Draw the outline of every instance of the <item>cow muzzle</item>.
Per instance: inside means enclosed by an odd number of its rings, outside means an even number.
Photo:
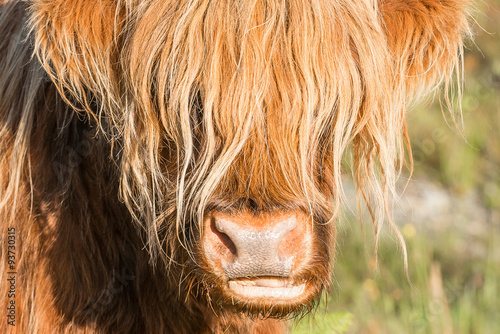
[[[311,252],[312,226],[310,217],[300,212],[291,212],[276,214],[266,214],[256,215],[246,212],[231,214],[212,212],[205,220],[203,239],[203,250],[208,263],[215,273],[227,282],[227,288],[231,294],[247,299],[264,298],[270,298],[284,300],[299,298],[308,289],[305,280],[295,278],[297,273],[309,262]]]

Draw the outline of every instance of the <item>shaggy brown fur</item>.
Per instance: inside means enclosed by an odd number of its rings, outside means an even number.
[[[403,164],[406,139],[405,113],[409,103],[444,84],[446,92],[459,72],[463,36],[468,33],[467,0],[107,0],[44,0],[16,1],[0,0],[0,240],[1,246],[0,303],[3,313],[15,301],[15,328],[2,317],[0,332],[26,333],[277,333],[286,329],[283,322],[275,320],[310,309],[329,280],[334,247],[334,226],[342,201],[342,161],[349,148],[357,188],[372,212],[376,234],[390,211],[394,185]],[[200,244],[204,216],[211,212],[250,212],[256,216],[297,210],[313,218],[312,258],[294,277],[309,281],[314,288],[306,301],[277,304],[272,301],[241,302],[221,288],[227,281],[207,264]],[[9,251],[9,231],[15,231],[15,259]],[[15,270],[15,298],[10,296],[9,272]]]

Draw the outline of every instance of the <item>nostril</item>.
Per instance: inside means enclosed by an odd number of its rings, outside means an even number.
[[[223,245],[234,255],[236,255],[236,247],[235,245],[229,236],[216,226],[216,222],[214,218],[213,217],[210,225],[211,231],[211,232],[218,237],[218,238]]]

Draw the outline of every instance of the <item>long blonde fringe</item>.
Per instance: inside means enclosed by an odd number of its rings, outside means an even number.
[[[426,12],[419,16],[398,1],[306,0],[259,0],[73,1],[36,1],[31,8],[37,55],[62,94],[71,102],[75,99],[97,120],[109,120],[114,130],[106,135],[121,148],[121,197],[135,218],[147,232],[149,252],[154,256],[176,251],[159,236],[175,232],[183,242],[186,221],[200,218],[207,204],[215,194],[231,189],[235,195],[251,197],[258,193],[263,199],[286,202],[305,198],[310,211],[326,207],[337,218],[344,194],[341,179],[343,154],[351,147],[355,178],[360,195],[367,203],[378,235],[383,222],[390,215],[396,180],[402,170],[406,145],[405,114],[409,101],[432,91],[442,84],[447,88],[453,86],[452,72],[460,77],[461,36],[469,30],[464,14],[457,14],[450,29],[448,20],[425,22]],[[318,165],[326,166],[333,175],[330,194],[318,186]],[[440,6],[451,12],[467,2],[451,0]],[[399,30],[406,31],[409,24],[426,27],[414,29],[412,35],[398,36]],[[429,11],[436,10],[436,1],[419,1]],[[99,101],[100,110],[92,109],[89,95]],[[15,188],[10,188],[0,199],[3,203]],[[395,225],[391,223],[403,245],[404,241]],[[16,168],[12,168],[11,178],[17,179]]]

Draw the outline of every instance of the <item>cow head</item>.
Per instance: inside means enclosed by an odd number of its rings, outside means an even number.
[[[77,101],[98,124],[110,123],[101,129],[120,150],[121,196],[137,224],[143,228],[145,244],[153,259],[163,259],[166,266],[182,266],[210,302],[254,314],[281,316],[309,308],[330,280],[335,246],[335,223],[343,197],[342,183],[343,161],[349,161],[360,195],[367,202],[377,227],[385,217],[399,169],[403,164],[406,141],[405,110],[409,102],[443,84],[449,85],[460,61],[462,35],[468,30],[464,0],[364,0],[246,0],[242,1],[116,0],[104,1],[74,0],[33,0],[31,5],[37,56],[69,104]]]

